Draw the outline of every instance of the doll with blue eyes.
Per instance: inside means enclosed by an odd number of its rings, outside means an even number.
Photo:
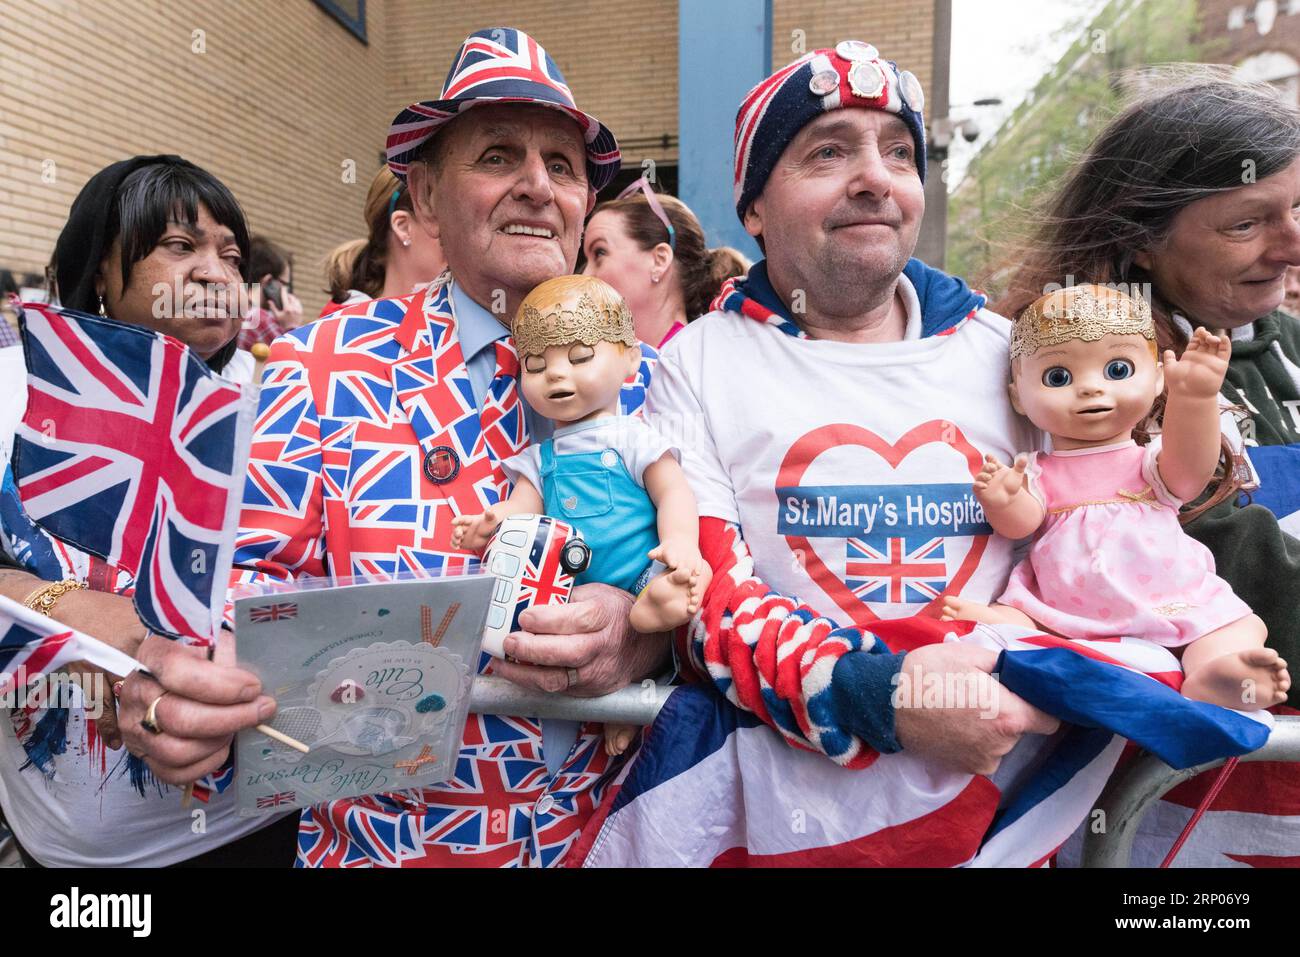
[[[1285,662],[1265,644],[1266,626],[1216,573],[1210,551],[1184,533],[1178,519],[1180,505],[1203,494],[1221,457],[1219,393],[1231,352],[1230,339],[1197,329],[1180,360],[1169,350],[1160,363],[1149,304],[1106,287],[1083,284],[1047,294],[1030,305],[1013,323],[1010,398],[1015,409],[1052,436],[1052,451],[1021,454],[1010,467],[987,455],[973,488],[994,531],[1013,540],[1035,535],[1028,556],[1014,569],[1006,590],[992,606],[953,597],[944,599],[943,618],[1019,624],[1067,638],[1141,637],[1171,648],[1182,657],[1184,696],[1240,710],[1260,710],[1284,702],[1290,681]],[[1167,390],[1162,429],[1146,446],[1136,445],[1131,432],[1149,419],[1154,401]]]

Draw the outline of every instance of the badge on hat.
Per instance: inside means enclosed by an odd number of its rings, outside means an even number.
[[[916,76],[910,71],[903,71],[900,76],[900,92],[905,103],[910,109],[922,113],[925,101],[922,87]]]
[[[848,77],[851,91],[854,95],[869,99],[876,99],[885,91],[887,84],[887,79],[883,69],[880,64],[874,61],[857,62],[850,68]]]
[[[423,463],[423,471],[430,481],[436,484],[444,484],[454,479],[460,471],[460,460],[454,449],[446,445],[435,447],[426,453]]]
[[[868,62],[879,58],[879,53],[873,45],[858,40],[846,40],[836,44],[836,52],[842,59],[861,62]]]
[[[812,93],[818,96],[826,96],[838,88],[840,79],[839,74],[833,70],[826,70],[813,74],[808,85]]]

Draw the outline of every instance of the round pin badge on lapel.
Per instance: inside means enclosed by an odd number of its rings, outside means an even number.
[[[454,479],[459,472],[461,463],[457,454],[453,448],[444,445],[435,447],[427,452],[423,461],[423,470],[428,479],[435,484],[443,484]]]

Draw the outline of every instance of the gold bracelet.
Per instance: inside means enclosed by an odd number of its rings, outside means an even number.
[[[87,583],[71,579],[67,579],[63,581],[45,584],[30,595],[23,603],[25,607],[49,617],[57,601],[68,592],[87,588]]]

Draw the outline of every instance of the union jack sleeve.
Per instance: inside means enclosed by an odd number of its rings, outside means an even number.
[[[700,518],[700,549],[714,576],[698,614],[679,638],[678,658],[683,668],[708,677],[732,704],[749,711],[780,732],[791,745],[823,753],[846,768],[862,768],[873,762],[878,753],[846,727],[837,715],[831,691],[832,672],[840,656],[856,651],[889,655],[890,650],[877,636],[853,627],[840,627],[797,599],[778,594],[755,575],[753,558],[736,524],[712,517]]]
[[[302,575],[317,577],[326,574],[324,561],[323,484],[329,476],[322,468],[324,454],[318,410],[310,387],[308,372],[298,354],[301,343],[287,336],[273,343],[265,370],[249,462],[244,501],[236,545],[232,585],[268,579],[287,581]]]

